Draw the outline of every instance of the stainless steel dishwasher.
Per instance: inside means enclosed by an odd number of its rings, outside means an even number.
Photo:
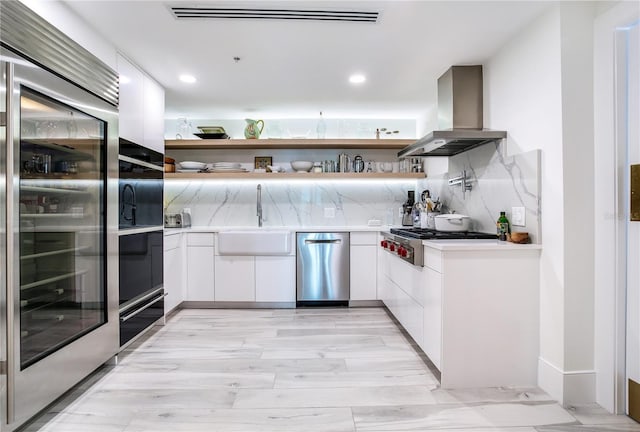
[[[297,232],[297,306],[306,306],[348,305],[350,290],[350,237],[348,232]]]

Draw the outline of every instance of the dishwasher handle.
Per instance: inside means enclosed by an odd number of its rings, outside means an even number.
[[[338,244],[342,243],[342,239],[315,239],[317,240],[311,239],[305,239],[305,244]]]

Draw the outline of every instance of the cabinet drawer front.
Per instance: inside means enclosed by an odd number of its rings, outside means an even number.
[[[180,247],[180,244],[182,236],[181,234],[175,234],[171,235],[165,235],[164,238],[164,249],[165,251],[173,249]]]
[[[187,233],[187,246],[207,246],[214,247],[214,233]]]
[[[442,271],[442,252],[436,249],[428,247],[424,247],[424,256],[425,266],[434,270],[441,273]]]
[[[376,232],[350,232],[350,243],[353,247],[353,245],[377,245],[378,233]]]

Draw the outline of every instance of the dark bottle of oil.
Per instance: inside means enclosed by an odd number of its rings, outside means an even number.
[[[506,212],[500,212],[500,216],[497,221],[497,235],[499,240],[503,241],[507,241],[507,236],[510,232],[510,226],[509,221],[506,216]]]

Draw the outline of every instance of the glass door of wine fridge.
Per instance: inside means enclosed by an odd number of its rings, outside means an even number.
[[[7,399],[9,423],[20,423],[47,405],[115,354],[118,348],[117,297],[117,263],[109,256],[117,258],[117,215],[110,201],[117,205],[117,175],[110,177],[117,169],[117,109],[91,94],[7,50],[2,51],[8,84],[7,131],[8,161],[7,167],[8,287],[8,384]]]
[[[22,84],[20,88],[19,203],[19,300],[20,368],[24,369],[101,325],[107,322],[105,256],[106,249],[104,228],[106,180],[105,161],[106,157],[106,122]]]

